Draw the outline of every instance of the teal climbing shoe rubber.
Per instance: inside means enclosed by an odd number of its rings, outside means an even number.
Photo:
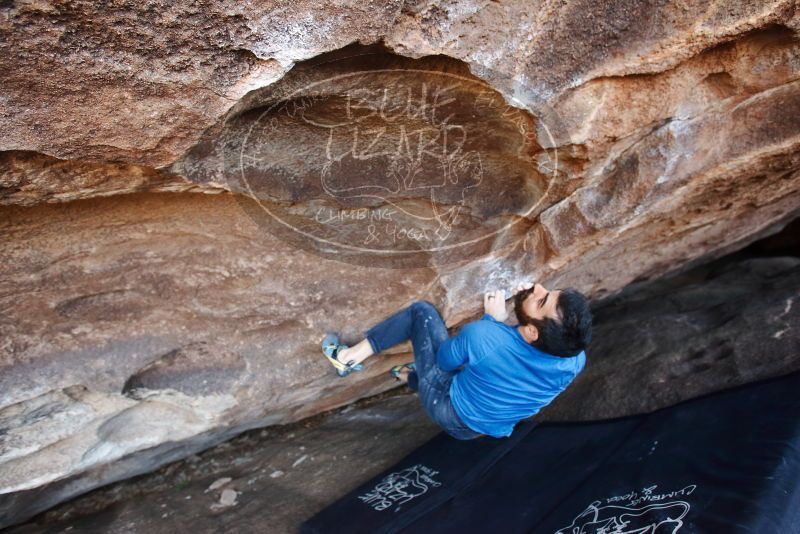
[[[400,374],[404,369],[409,369],[409,371],[415,371],[416,367],[414,362],[410,362],[412,363],[407,363],[394,366],[389,370],[389,374],[394,378],[399,381],[401,381]]]

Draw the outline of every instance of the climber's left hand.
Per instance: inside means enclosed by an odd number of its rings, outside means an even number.
[[[505,292],[501,289],[499,290],[491,291],[484,294],[484,309],[486,314],[488,314],[498,321],[502,322],[506,320],[508,316],[506,309],[505,298]]]

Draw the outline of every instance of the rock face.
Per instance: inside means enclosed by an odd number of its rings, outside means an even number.
[[[391,2],[316,4],[210,2],[200,7],[147,3],[2,3],[0,29],[3,135],[0,141],[0,489],[0,525],[10,524],[89,488],[151,469],[255,426],[291,421],[391,387],[383,372],[401,356],[374,361],[364,372],[339,382],[317,352],[322,331],[337,330],[353,342],[369,325],[417,298],[437,303],[451,326],[478,314],[481,292],[532,277],[547,284],[576,286],[595,298],[616,292],[628,283],[726,253],[780,228],[800,211],[800,18],[795,1],[689,2],[667,6],[648,2]],[[565,413],[565,417],[592,417],[607,412],[600,404]]]
[[[392,387],[385,373],[398,357],[381,358],[365,372],[340,380],[319,352],[320,333],[338,329],[346,339],[356,339],[362,328],[416,298],[443,298],[431,270],[375,269],[368,278],[350,264],[312,257],[267,234],[247,218],[231,196],[142,194],[6,210],[1,230],[8,242],[3,251],[3,366],[0,370],[2,482],[6,495],[0,507],[5,522],[40,509],[78,491],[96,486],[97,481],[119,479],[209,446],[247,428],[295,420]],[[47,494],[38,489],[51,485]]]
[[[30,206],[47,202],[51,203],[142,191],[159,191],[182,192],[192,191],[215,192],[215,188],[199,186],[179,177],[159,172],[152,168],[122,163],[108,163],[83,160],[63,160],[38,153],[22,151],[5,151],[0,156],[0,205],[17,205]]]

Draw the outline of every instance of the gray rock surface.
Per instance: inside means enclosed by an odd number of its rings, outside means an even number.
[[[40,516],[36,522],[9,529],[9,534],[49,532],[93,533],[192,532],[199,534],[222,532],[254,533],[259,532],[282,533],[297,532],[300,523],[352,488],[397,462],[406,454],[435,435],[439,430],[425,415],[416,396],[411,394],[393,394],[363,402],[336,412],[291,425],[250,432],[207,451],[143,476],[99,489]],[[230,499],[236,491],[236,504],[220,505],[225,491]]]
[[[548,420],[592,420],[647,412],[715,391],[800,370],[800,256],[782,256],[745,259],[698,268],[683,275],[654,282],[632,284],[617,296],[601,303],[597,308],[595,336],[585,370],[564,393],[551,404],[543,415]]]

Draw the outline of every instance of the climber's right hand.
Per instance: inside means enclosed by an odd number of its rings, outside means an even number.
[[[534,283],[532,282],[521,282],[521,283],[517,285],[514,289],[512,293],[512,297],[513,296],[519,293],[519,292],[531,289],[534,285]]]

